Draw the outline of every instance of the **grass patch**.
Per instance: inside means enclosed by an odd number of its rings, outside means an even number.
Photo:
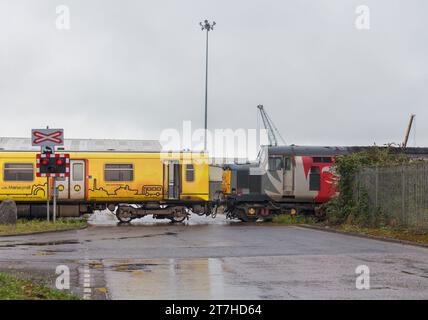
[[[405,229],[401,229],[389,227],[368,228],[364,227],[354,226],[356,225],[342,224],[344,225],[332,226],[333,229],[335,229],[346,232],[358,233],[368,235],[380,237],[396,239],[400,240],[409,241],[422,244],[428,244],[428,231],[422,231]]]
[[[0,235],[16,235],[30,233],[34,233],[46,231],[52,231],[68,229],[77,228],[81,227],[86,226],[86,220],[82,219],[66,219],[61,218],[56,221],[56,223],[50,222],[45,221],[47,220],[33,220],[19,219],[16,225],[0,225]]]
[[[46,286],[34,283],[32,281],[19,278],[0,272],[0,300],[78,300],[79,298],[72,294],[61,291],[56,289],[52,289]]]
[[[286,214],[282,214],[274,217],[272,221],[275,223],[292,225],[299,224],[311,224],[315,223],[315,222],[314,218],[309,216],[295,215]]]

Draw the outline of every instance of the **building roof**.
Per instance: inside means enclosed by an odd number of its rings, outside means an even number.
[[[156,140],[132,140],[110,139],[65,139],[64,146],[57,147],[57,151],[80,152],[98,152],[107,151],[130,152],[160,152],[162,148],[160,142]],[[32,147],[30,138],[22,138],[0,137],[0,151],[39,151],[41,147],[33,146]]]
[[[366,151],[370,149],[374,148],[374,146],[305,146],[290,145],[286,146],[282,146],[268,147],[270,155],[283,155],[306,156],[333,156],[342,155],[359,152]],[[408,147],[404,148],[398,147],[390,147],[391,152],[396,153],[403,153],[413,158],[418,157],[428,158],[428,148],[424,147]],[[384,146],[377,146],[381,149],[387,148]]]
[[[321,156],[336,155],[340,155],[350,153],[348,147],[340,146],[306,146],[288,145],[286,146],[275,146],[269,147],[269,155],[285,155],[308,156]]]

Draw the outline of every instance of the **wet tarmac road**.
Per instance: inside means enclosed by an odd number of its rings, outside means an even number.
[[[8,270],[46,279],[54,283],[56,277],[55,270],[58,265],[66,265],[70,269],[72,291],[92,299],[265,299],[428,299],[428,248],[405,245],[297,227],[276,225],[263,223],[247,224],[228,221],[220,216],[215,220],[203,217],[194,217],[184,225],[177,225],[145,219],[136,224],[117,226],[115,222],[101,224],[81,230],[26,236],[0,237],[0,270]],[[370,268],[370,290],[356,290],[356,267],[364,264]]]

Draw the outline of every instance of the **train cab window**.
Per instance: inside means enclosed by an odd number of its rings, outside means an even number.
[[[313,157],[313,162],[316,163],[332,163],[332,158],[330,157]]]
[[[310,170],[309,177],[309,190],[312,191],[319,191],[321,187],[321,180],[320,171],[319,167],[315,166],[312,166]]]
[[[194,166],[193,164],[187,164],[186,167],[186,181],[190,182],[194,181],[195,177]]]
[[[270,158],[269,156],[268,163],[269,171],[275,171],[282,170],[283,168],[283,158],[281,157],[275,157],[271,156]]]
[[[106,164],[105,167],[104,173],[105,181],[133,181],[134,173],[134,169],[132,164]]]
[[[34,179],[34,167],[32,163],[5,163],[4,165],[4,169],[3,180],[6,181],[23,181],[21,182],[29,181],[33,181]]]

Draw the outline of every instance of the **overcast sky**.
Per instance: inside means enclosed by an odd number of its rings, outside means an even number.
[[[256,128],[258,121],[256,105],[263,104],[285,139],[287,143],[325,145],[367,145],[402,141],[409,114],[417,113],[415,134],[411,135],[409,145],[428,146],[428,2],[424,0],[361,0],[357,1],[331,0],[211,0],[120,0],[0,0],[0,97],[1,117],[0,136],[30,137],[30,129],[47,126],[64,128],[66,138],[114,138],[157,139],[164,128],[181,128],[183,120],[191,120],[194,127],[203,127],[205,36],[198,24],[203,19],[215,20],[217,24],[210,34],[209,114],[209,128]],[[55,23],[57,5],[66,5],[70,8],[71,30],[58,30]],[[370,9],[370,30],[356,30],[357,5],[367,5]]]

